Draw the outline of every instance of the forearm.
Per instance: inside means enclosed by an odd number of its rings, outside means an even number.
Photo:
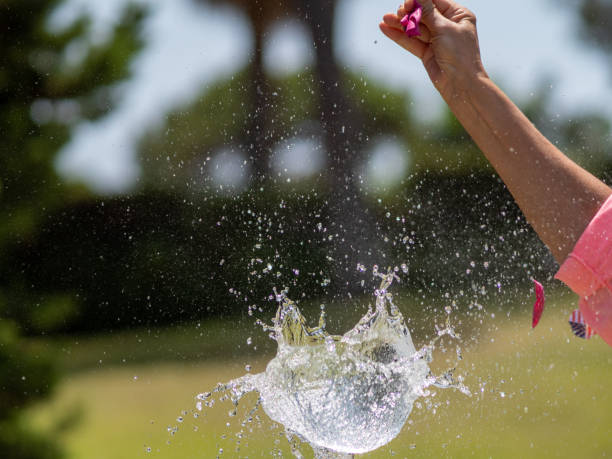
[[[421,37],[406,37],[401,24],[401,18],[415,7],[415,0],[406,0],[396,14],[386,14],[380,28],[387,36],[422,60],[430,78],[460,122],[464,126],[504,181],[528,220],[559,262],[565,259],[588,224],[612,192],[606,185],[566,157],[540,133],[510,100],[486,75],[480,57],[475,16],[468,9],[449,0],[421,0],[422,12]]]
[[[451,109],[504,181],[529,222],[560,263],[565,259],[596,212],[612,192],[605,184],[570,160],[545,138],[499,88],[484,75],[473,79],[460,90],[448,92],[445,99]]]

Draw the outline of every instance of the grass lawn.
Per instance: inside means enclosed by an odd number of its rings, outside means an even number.
[[[82,412],[80,421],[63,435],[70,458],[88,459],[149,457],[170,458],[212,458],[223,448],[223,457],[272,457],[275,452],[291,457],[282,429],[270,422],[262,410],[258,411],[262,421],[249,424],[239,440],[240,424],[255,398],[248,398],[236,417],[228,417],[229,402],[219,403],[196,419],[194,415],[194,394],[214,388],[215,384],[244,374],[244,364],[251,364],[254,371],[262,371],[272,349],[264,333],[249,326],[255,345],[246,347],[245,327],[229,330],[217,323],[164,331],[127,333],[110,337],[73,339],[55,343],[64,353],[66,367],[70,370],[53,400],[32,410],[35,422],[43,428],[49,428],[52,420],[71,412]],[[471,398],[450,390],[437,390],[428,404],[423,400],[414,410],[401,435],[388,446],[364,456],[368,458],[405,457],[483,457],[506,458],[597,457],[612,456],[612,350],[598,338],[585,342],[571,336],[566,320],[575,299],[570,297],[564,299],[552,296],[539,328],[531,332],[529,313],[498,314],[494,319],[490,314],[478,334],[478,340],[467,348],[458,371],[474,394]],[[147,355],[159,355],[160,359],[146,359]],[[305,446],[306,457],[311,457],[311,451]]]

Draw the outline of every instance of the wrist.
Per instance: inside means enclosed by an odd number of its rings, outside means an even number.
[[[457,75],[449,81],[445,88],[438,88],[443,98],[453,112],[466,106],[472,106],[477,105],[477,101],[481,98],[482,93],[488,89],[494,84],[484,69],[474,72],[466,73],[462,75]]]
[[[448,79],[448,83],[445,88],[439,88],[441,94],[445,99],[451,100],[455,99],[459,96],[463,97],[468,96],[472,97],[474,95],[483,87],[491,83],[491,80],[486,71],[480,65],[479,68],[454,72]]]

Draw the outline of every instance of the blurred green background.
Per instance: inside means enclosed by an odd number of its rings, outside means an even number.
[[[557,266],[526,222],[507,191],[455,119],[444,108],[426,117],[418,95],[345,64],[337,50],[339,14],[347,4],[330,0],[298,2],[184,0],[175,3],[110,1],[120,13],[101,33],[95,11],[107,8],[73,0],[0,0],[1,48],[0,82],[2,145],[0,170],[0,450],[6,458],[215,457],[222,448],[226,457],[290,455],[283,432],[262,415],[238,438],[241,417],[228,419],[223,405],[194,419],[194,395],[244,373],[247,364],[260,371],[276,346],[253,322],[274,316],[273,287],[286,288],[314,323],[321,303],[327,306],[330,330],[341,334],[353,326],[372,300],[371,266],[407,266],[409,273],[394,290],[418,347],[430,340],[450,305],[452,322],[462,332],[464,357],[459,369],[474,394],[471,398],[445,390],[418,406],[399,439],[366,457],[543,457],[600,456],[612,453],[612,403],[608,389],[612,369],[612,352],[598,337],[587,343],[572,338],[565,322],[577,299],[551,279]],[[154,122],[126,127],[135,136],[132,173],[116,156],[123,143],[105,123],[125,112],[136,76],[146,70],[145,53],[156,43],[172,42],[173,37],[153,33],[162,3],[168,12],[187,7],[206,18],[221,11],[248,23],[246,59],[227,54],[224,59],[238,64],[159,109]],[[517,100],[533,122],[573,159],[610,183],[612,169],[609,113],[587,103],[561,111],[554,101],[554,71],[535,82],[532,94]],[[576,26],[567,32],[593,57],[607,66],[612,50],[612,6],[599,0],[584,0],[557,5]],[[304,65],[296,69],[265,51],[275,45],[273,29],[286,24],[305,33],[310,51]],[[547,313],[540,328],[530,332],[531,279],[541,279],[550,290]],[[164,81],[191,68],[159,64],[147,78]],[[104,146],[77,142],[107,132],[111,142]],[[77,162],[94,175],[74,173]],[[169,17],[172,28],[180,31],[182,23]],[[514,79],[510,73],[499,76],[502,83]]]

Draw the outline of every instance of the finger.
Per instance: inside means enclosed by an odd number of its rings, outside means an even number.
[[[427,26],[434,33],[441,24],[441,20],[446,20],[446,18],[435,8],[432,0],[421,0],[422,10],[422,17],[421,22]]]
[[[431,33],[429,29],[426,25],[422,24],[419,26],[420,35],[413,37],[427,44],[431,43]]]
[[[434,5],[442,15],[448,18],[452,16],[453,11],[457,9],[457,4],[450,0],[433,0]]]
[[[400,5],[400,6],[397,11],[397,15],[399,18],[403,18],[403,17],[408,13],[406,12],[410,10],[407,10],[404,5]]]
[[[388,26],[401,31],[405,32],[404,26],[401,23],[400,19],[396,15],[392,14],[388,14],[383,17],[384,23]],[[429,29],[423,24],[421,24],[420,29],[420,34],[421,35],[414,37],[425,43],[431,43],[431,33]]]
[[[403,27],[401,23],[401,21],[399,17],[393,14],[386,14],[383,18],[384,23],[390,27],[403,31]]]
[[[412,12],[415,6],[415,0],[405,0],[403,7],[405,12],[404,15],[409,13]]]
[[[433,0],[434,5],[443,16],[449,19],[453,17],[456,11],[462,9],[458,4],[451,0]]]
[[[388,37],[402,47],[420,59],[422,60],[428,45],[421,41],[415,38],[408,37],[405,33],[387,25],[386,23],[382,22],[379,26],[382,32]]]
[[[433,0],[434,5],[441,15],[450,20],[454,22],[460,22],[465,19],[472,20],[470,21],[475,22],[475,15],[468,9],[458,4],[451,0]]]

